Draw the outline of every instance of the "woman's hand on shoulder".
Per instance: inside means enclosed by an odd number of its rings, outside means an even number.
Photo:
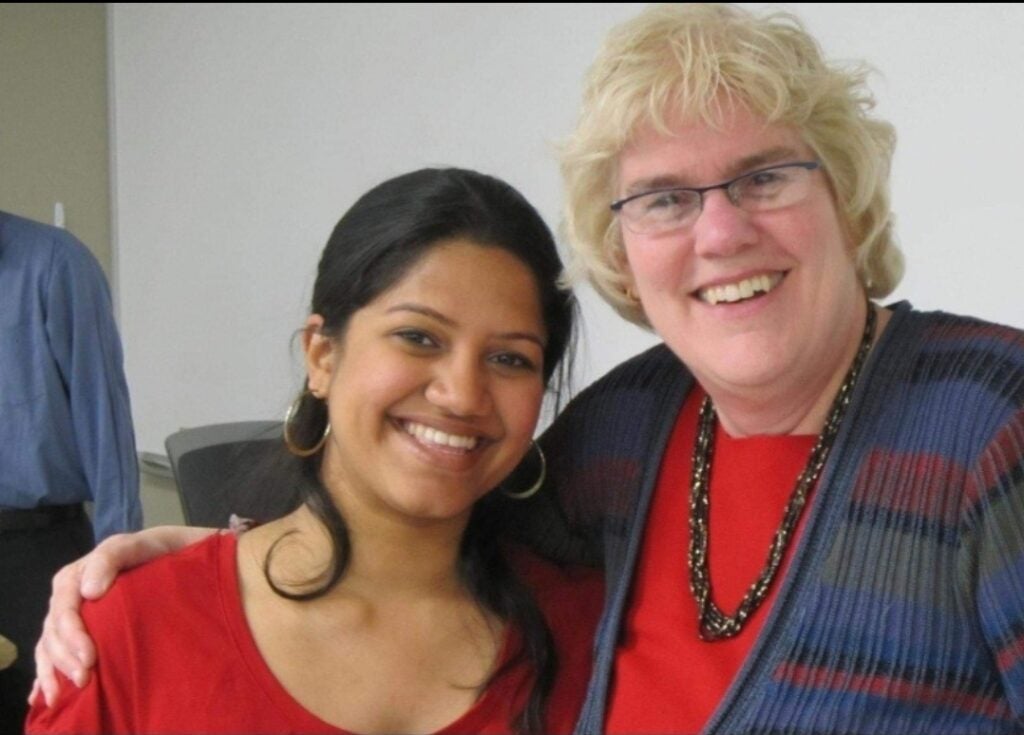
[[[59,692],[59,682],[55,671],[60,671],[80,688],[87,683],[90,669],[95,665],[96,651],[80,616],[80,609],[83,599],[97,599],[103,596],[120,572],[198,541],[212,533],[214,529],[177,526],[160,526],[129,534],[118,534],[108,537],[87,555],[62,568],[53,579],[49,609],[43,623],[42,635],[35,649],[36,677],[30,697],[30,702],[41,692],[48,706],[53,704]]]

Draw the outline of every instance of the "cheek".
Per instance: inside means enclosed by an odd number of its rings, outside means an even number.
[[[688,265],[687,253],[689,249],[685,243],[670,241],[664,237],[660,239],[646,238],[634,235],[625,238],[625,246],[628,268],[641,292],[669,290],[674,292],[687,277]]]
[[[638,240],[627,246],[627,254],[631,273],[648,317],[654,318],[650,310],[657,310],[661,299],[668,298],[674,305],[694,287],[692,248],[687,242],[681,242],[677,234],[673,239],[651,240]]]
[[[842,231],[834,221],[822,220],[817,228],[810,228],[806,231],[798,233],[793,239],[802,244],[803,251],[796,256],[806,263],[817,263],[817,267],[821,272],[821,279],[823,286],[825,281],[833,282],[844,282],[850,278],[855,278],[854,253]]]
[[[795,254],[804,259],[816,258],[828,262],[837,262],[841,261],[852,262],[853,250],[851,243],[830,199],[821,202],[811,210],[813,215],[794,218],[787,222],[786,231],[777,238],[780,243],[793,243],[800,252]]]
[[[350,360],[343,370],[336,371],[332,381],[330,408],[332,422],[372,417],[387,411],[389,407],[416,389],[415,376],[408,370],[391,364],[387,359],[371,359],[364,360]]]

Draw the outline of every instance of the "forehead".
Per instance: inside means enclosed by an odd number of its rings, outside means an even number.
[[[377,297],[368,307],[386,310],[400,303],[414,303],[426,306],[460,323],[481,325],[496,331],[523,329],[541,330],[542,322],[539,291],[534,274],[522,260],[503,248],[480,244],[464,238],[439,243],[425,252],[396,283]]]
[[[715,125],[699,120],[668,119],[663,129],[649,123],[640,125],[628,144],[623,148],[618,161],[618,188],[623,194],[661,186],[701,186],[722,181],[762,166],[807,157],[811,152],[795,127],[779,123],[768,123],[761,117],[742,108],[723,114],[721,121]]]

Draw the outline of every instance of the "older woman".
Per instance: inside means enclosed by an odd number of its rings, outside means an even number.
[[[582,732],[861,733],[1012,733],[1024,726],[1024,338],[1012,329],[941,313],[916,313],[907,303],[881,309],[869,299],[886,296],[901,277],[901,258],[892,240],[887,182],[894,138],[891,126],[870,116],[872,100],[860,73],[826,64],[816,43],[790,15],[758,16],[727,6],[654,7],[612,33],[588,78],[581,121],[564,154],[563,168],[568,190],[568,232],[592,283],[625,319],[652,327],[666,342],[617,368],[574,400],[546,436],[561,514],[574,534],[572,551],[603,557],[609,593],[597,644],[597,667],[578,729]],[[549,530],[550,548],[559,554],[559,535]]]
[[[1017,330],[941,313],[918,313],[905,303],[883,309],[870,300],[887,296],[900,278],[901,258],[892,241],[887,183],[894,139],[890,125],[873,118],[862,72],[831,66],[799,22],[789,15],[760,16],[728,6],[654,7],[613,31],[588,77],[582,119],[563,156],[568,195],[567,231],[586,275],[623,317],[656,330],[665,343],[624,363],[577,397],[545,435],[549,484],[527,510],[534,543],[552,555],[601,561],[607,577],[606,609],[597,636],[595,671],[577,730],[583,733],[1017,733],[1024,727],[1024,339]]]

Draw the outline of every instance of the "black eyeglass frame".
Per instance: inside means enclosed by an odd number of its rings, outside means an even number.
[[[737,182],[752,176],[779,169],[797,167],[812,171],[820,168],[821,164],[817,161],[801,161],[777,164],[745,173],[726,181],[717,184],[704,187],[669,187],[654,189],[637,193],[611,203],[610,208],[614,213],[618,214],[623,206],[634,200],[653,194],[658,194],[674,192],[692,192],[697,194],[699,198],[699,210],[703,209],[704,195],[708,192],[720,189],[726,191],[731,202],[736,203],[729,190]]]

